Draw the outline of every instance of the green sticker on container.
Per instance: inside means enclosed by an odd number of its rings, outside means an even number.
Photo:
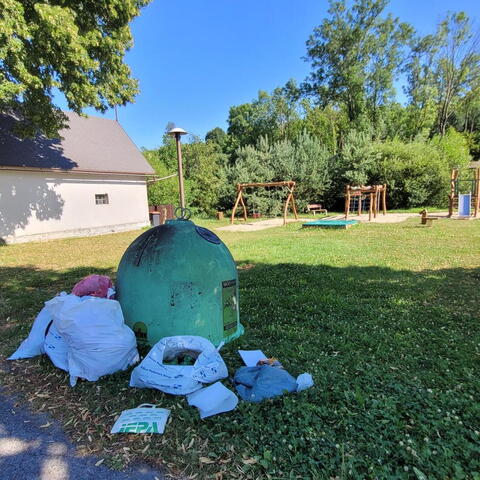
[[[222,294],[223,316],[223,332],[224,338],[235,333],[237,326],[237,308],[236,281],[234,278],[233,280],[223,281],[222,284]]]

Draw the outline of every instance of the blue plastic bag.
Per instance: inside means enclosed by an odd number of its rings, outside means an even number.
[[[233,379],[238,393],[243,400],[253,402],[260,402],[265,399],[281,395],[287,392],[295,392],[297,389],[297,383],[294,377],[283,369],[266,365],[253,367],[242,367],[237,370]]]

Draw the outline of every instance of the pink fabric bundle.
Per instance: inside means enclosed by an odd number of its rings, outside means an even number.
[[[104,298],[108,298],[108,289],[113,287],[111,279],[107,276],[93,274],[84,278],[75,285],[72,290],[73,294],[80,297],[87,296],[91,296]]]

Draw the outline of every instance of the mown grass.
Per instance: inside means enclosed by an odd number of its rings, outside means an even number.
[[[221,350],[232,374],[242,363],[235,350],[261,348],[265,353],[278,357],[293,376],[308,370],[315,377],[314,389],[252,405],[241,401],[236,411],[201,421],[185,400],[155,391],[128,388],[129,371],[116,374],[94,383],[83,382],[71,390],[64,373],[54,368],[45,357],[4,364],[1,381],[15,391],[23,391],[28,402],[37,410],[47,410],[62,421],[82,451],[98,453],[116,467],[140,459],[169,468],[171,472],[197,478],[297,478],[480,479],[480,326],[480,221],[438,220],[432,228],[421,227],[417,218],[398,224],[364,224],[346,231],[302,230],[299,224],[248,233],[217,232],[230,248],[239,266],[241,287],[241,319],[247,330],[244,336]],[[96,272],[114,276],[121,254],[139,232],[2,247],[0,251],[0,323],[2,359],[10,353],[29,330],[32,321],[44,301],[61,290],[68,290],[84,275]],[[173,411],[164,436],[108,435],[116,414],[144,402],[157,403]],[[200,220],[200,224],[212,229],[221,222]]]

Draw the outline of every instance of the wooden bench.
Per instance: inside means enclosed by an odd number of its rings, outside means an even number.
[[[421,223],[422,225],[431,226],[432,226],[433,219],[434,220],[438,220],[438,218],[434,217],[428,217],[426,218],[422,218]]]
[[[327,209],[322,208],[322,205],[320,204],[308,204],[307,207],[308,212],[312,212],[314,216],[316,212],[328,214]]]
[[[424,225],[428,226],[432,226],[433,222],[433,220],[437,220],[439,218],[435,217],[432,217],[428,216],[428,214],[427,210],[423,210],[420,212],[421,218],[421,224]]]

